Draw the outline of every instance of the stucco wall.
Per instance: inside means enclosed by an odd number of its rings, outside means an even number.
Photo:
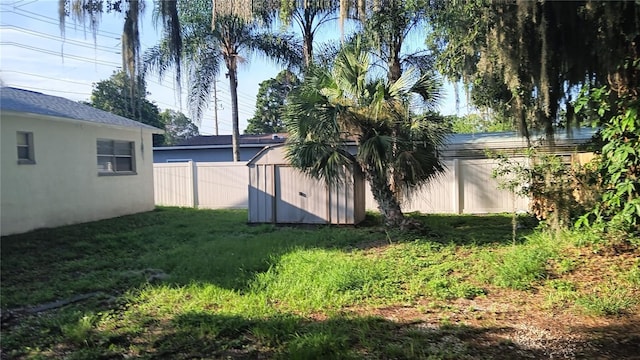
[[[85,222],[152,210],[154,205],[151,132],[133,128],[116,128],[84,122],[64,120],[56,118],[35,118],[13,113],[3,112],[0,120],[1,136],[1,230],[2,235],[25,232],[33,229]],[[97,168],[97,151],[96,142],[98,138],[131,141],[135,142],[135,159],[136,175],[99,176]],[[35,164],[17,164],[16,131],[33,132]]]

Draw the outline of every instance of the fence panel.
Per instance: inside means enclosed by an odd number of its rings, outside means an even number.
[[[478,159],[459,160],[445,160],[446,171],[423,188],[402,204],[403,211],[417,211],[425,213],[494,213],[528,209],[528,198],[515,198],[507,191],[498,189],[498,185],[495,179],[491,178],[491,171],[495,165],[494,160]],[[211,208],[248,208],[249,184],[249,170],[245,163],[223,162],[201,163],[184,162],[186,163],[154,163],[155,205]],[[377,205],[367,182],[365,191],[366,197],[365,202],[367,210],[377,210]]]
[[[195,207],[193,168],[193,162],[185,162],[183,163],[153,163],[154,183],[154,196],[156,205],[164,206]]]
[[[460,175],[459,179],[463,201],[462,213],[492,213],[511,212],[517,210],[528,210],[528,199],[516,197],[507,190],[499,189],[498,181],[492,177],[492,171],[497,165],[496,160],[489,159],[460,160]],[[520,161],[527,161],[523,157]]]
[[[197,183],[197,201],[198,207],[215,209],[226,208],[248,208],[248,194],[249,170],[245,162],[209,162],[207,163],[197,163],[196,169]]]

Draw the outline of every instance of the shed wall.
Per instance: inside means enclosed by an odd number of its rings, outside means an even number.
[[[287,164],[284,155],[283,147],[277,146],[265,150],[249,163],[249,222],[255,223],[268,222],[278,223],[335,224],[354,224],[364,219],[364,192],[361,177],[355,179],[355,183],[361,182],[356,187],[352,176],[341,185],[328,186],[322,181],[311,178],[303,173]],[[362,209],[355,209],[359,205]]]

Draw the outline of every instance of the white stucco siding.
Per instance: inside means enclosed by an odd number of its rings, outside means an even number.
[[[51,227],[97,220],[151,210],[154,208],[152,139],[151,131],[132,128],[117,128],[85,122],[2,113],[1,121],[1,153],[2,167],[0,176],[1,198],[1,235],[23,232],[38,228]],[[133,141],[136,175],[98,176],[96,139],[107,139]],[[18,131],[33,132],[35,164],[18,164],[16,137]]]

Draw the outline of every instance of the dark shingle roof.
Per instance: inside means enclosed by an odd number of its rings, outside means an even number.
[[[59,117],[115,126],[142,128],[159,131],[157,128],[86,105],[64,98],[16,88],[8,87],[2,87],[0,90],[0,111],[12,111]]]
[[[219,145],[232,145],[232,135],[218,135],[216,136],[196,136],[185,140],[179,143],[177,146],[196,146]],[[239,142],[241,144],[277,144],[284,143],[286,139],[286,134],[282,133],[277,134],[246,135],[240,135]]]

